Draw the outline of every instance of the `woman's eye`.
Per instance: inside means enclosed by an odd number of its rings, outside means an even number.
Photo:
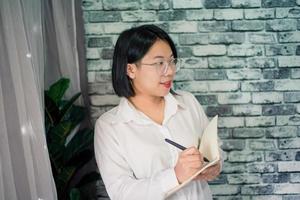
[[[162,61],[157,63],[159,66],[164,66],[164,62]]]

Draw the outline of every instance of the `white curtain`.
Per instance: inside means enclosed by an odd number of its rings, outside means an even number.
[[[16,0],[0,0],[0,97],[0,199],[6,200],[25,199],[31,200],[36,199],[56,199],[56,190],[52,175],[45,137],[43,104],[44,60],[42,26],[42,6],[40,0],[32,0],[28,1]]]
[[[75,93],[80,91],[80,83],[78,53],[78,39],[76,33],[75,3],[80,6],[80,1],[70,0],[66,1],[56,0],[0,0],[0,200],[8,200],[22,199],[53,200],[57,199],[55,185],[53,180],[45,137],[43,100],[44,82],[45,88],[63,76],[71,79],[71,84],[67,97],[71,96]],[[84,60],[81,54],[81,61]]]

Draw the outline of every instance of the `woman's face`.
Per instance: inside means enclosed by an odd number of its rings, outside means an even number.
[[[138,63],[134,64],[128,64],[127,69],[128,75],[132,80],[133,87],[136,95],[144,95],[156,97],[162,97],[168,94],[171,88],[175,73],[176,69],[173,68],[169,65],[165,73],[162,73],[160,68],[158,64],[163,62],[164,63],[168,63],[174,59],[172,51],[168,43],[162,40],[158,39],[149,50],[145,56]]]

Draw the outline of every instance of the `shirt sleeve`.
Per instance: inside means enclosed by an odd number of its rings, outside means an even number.
[[[97,120],[95,128],[95,137],[94,144],[96,161],[98,166],[109,197],[113,200],[139,200],[143,199],[156,200],[164,199],[164,196],[167,191],[178,185],[178,182],[173,168],[168,168],[157,173],[148,178],[141,179],[137,179],[125,158],[127,153],[122,151],[119,144],[117,138],[115,138],[114,130],[111,124],[100,119]]]

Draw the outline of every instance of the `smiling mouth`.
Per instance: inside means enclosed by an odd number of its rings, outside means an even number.
[[[166,88],[170,88],[172,83],[172,81],[166,81],[168,82],[159,83],[161,84]]]

